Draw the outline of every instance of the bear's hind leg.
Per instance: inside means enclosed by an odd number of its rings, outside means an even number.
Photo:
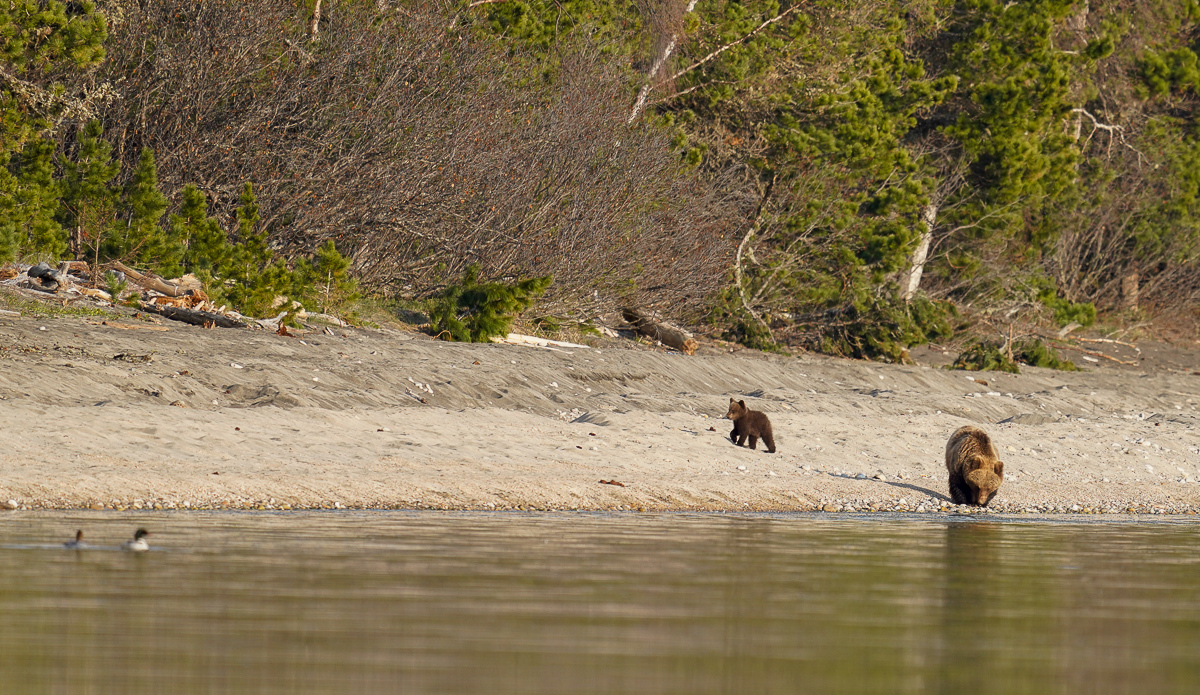
[[[764,433],[762,438],[767,448],[767,453],[775,453],[776,449],[772,434],[768,433]]]

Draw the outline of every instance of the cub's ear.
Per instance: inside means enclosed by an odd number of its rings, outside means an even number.
[[[742,401],[739,401],[739,405],[743,408],[747,407],[743,399]]]
[[[730,398],[730,404],[734,404],[736,401],[732,398]]]
[[[997,461],[994,468],[996,475],[1002,477],[1003,475],[1004,466],[1003,462]]]

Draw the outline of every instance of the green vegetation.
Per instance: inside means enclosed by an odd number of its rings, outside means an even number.
[[[1193,315],[1200,279],[1200,3],[1190,0],[1105,3],[1076,0],[866,0],[862,2],[766,0],[506,0],[484,3],[385,3],[327,0],[314,37],[311,0],[173,1],[140,4],[11,0],[0,14],[0,260],[118,260],[167,276],[196,273],[213,300],[261,316],[298,300],[311,310],[349,312],[363,293],[428,305],[436,331],[459,340],[487,339],[535,302],[538,330],[551,331],[638,303],[762,350],[800,349],[902,362],[908,346],[949,336],[969,325],[974,311],[1000,311],[1021,321],[1089,325],[1160,314]],[[963,364],[1008,366],[990,347],[980,345]],[[1051,364],[1051,359],[1030,345],[1025,361]]]
[[[1008,352],[1001,344],[993,342],[979,342],[962,351],[950,368],[973,371],[1002,371],[1012,373],[1019,373],[1020,369],[1014,359],[1010,358]]]
[[[974,344],[957,357],[951,368],[974,371],[1001,371],[1020,374],[1020,364],[1064,371],[1078,371],[1076,365],[1072,362],[1061,358],[1058,353],[1038,339],[1028,341],[1015,341],[1011,347],[1011,352],[1006,346],[995,342],[981,341]]]
[[[8,292],[0,292],[0,308],[19,312],[24,316],[35,318],[79,317],[122,318],[122,314],[111,308],[80,304],[70,304],[66,306],[55,302],[48,302],[27,298]]]
[[[479,266],[469,266],[460,281],[449,286],[436,298],[430,301],[427,308],[430,320],[429,332],[437,337],[449,340],[467,342],[488,342],[491,337],[507,336],[513,318],[528,308],[550,285],[552,280],[550,276],[525,279],[512,283],[479,281]]]
[[[45,139],[33,140],[11,159],[7,172],[26,187],[14,199],[25,212],[26,242],[0,248],[2,262],[18,255],[54,260],[70,255],[102,263],[115,258],[169,278],[192,272],[201,280],[211,300],[250,315],[264,316],[283,303],[298,299],[324,311],[346,309],[358,296],[355,280],[348,275],[349,261],[340,255],[332,239],[317,249],[314,258],[297,257],[290,268],[268,245],[266,230],[261,228],[259,210],[251,183],[244,183],[236,212],[237,230],[229,234],[218,219],[209,214],[207,196],[192,184],[184,186],[178,211],[169,216],[169,226],[159,224],[168,207],[168,199],[159,191],[154,152],[143,148],[126,187],[120,188],[112,184],[121,167],[111,159],[112,146],[104,138],[99,121],[91,120],[76,132],[74,155],[59,154],[57,171],[51,164],[56,147]],[[75,230],[73,254],[70,230]]]
[[[128,287],[128,281],[120,277],[115,273],[110,271],[104,275],[105,283],[105,291],[111,296],[113,303],[119,303],[121,299]]]
[[[1033,366],[1065,371],[1078,371],[1076,365],[1071,361],[1062,359],[1058,353],[1040,340],[1021,342],[1014,346],[1014,356],[1022,363]]]
[[[357,282],[349,273],[350,261],[339,253],[333,240],[327,240],[317,251],[313,260],[302,259],[297,262],[296,272],[297,280],[295,285],[299,290],[299,297],[306,305],[318,307],[321,312],[338,311],[345,313],[345,309],[360,298]]]

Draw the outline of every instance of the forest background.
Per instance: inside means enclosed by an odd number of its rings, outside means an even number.
[[[165,275],[195,272],[214,296],[255,315],[270,311],[277,297],[337,305],[361,292],[413,301],[464,297],[521,288],[514,303],[546,330],[583,325],[633,305],[762,349],[798,348],[900,361],[906,346],[946,338],[972,324],[1000,332],[1015,322],[1195,325],[1200,276],[1199,3],[1189,0],[981,0],[737,1],[727,0],[96,0],[0,0],[0,261],[117,260]]]

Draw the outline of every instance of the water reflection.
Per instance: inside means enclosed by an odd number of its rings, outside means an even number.
[[[1004,531],[1000,524],[966,522],[945,524],[942,565],[944,576],[936,578],[942,598],[938,611],[940,625],[937,654],[937,693],[961,693],[964,689],[981,694],[1006,691],[1011,685],[1010,679],[996,675],[1017,672],[1028,678],[1036,678],[1036,657],[1031,661],[1029,657],[1038,653],[1038,642],[1047,636],[1035,623],[1046,615],[1036,610],[1022,613],[1025,623],[1016,629],[1029,636],[1026,642],[1016,640],[1003,650],[996,650],[988,636],[997,634],[997,623],[1003,622],[1013,607],[1004,603],[1006,594],[1025,584],[1031,591],[1035,587],[1010,575],[1014,568],[1001,547]],[[1029,567],[1026,574],[1036,575],[1036,569]]]
[[[1195,549],[1200,532],[1190,524],[1073,524],[751,515],[552,515],[341,512],[302,514],[9,515],[0,530],[0,692],[159,693],[163,692],[668,693],[1187,692],[1200,678],[1200,580]],[[122,553],[114,549],[139,525],[154,532],[148,553]],[[78,527],[102,550],[69,551],[61,548]]]

